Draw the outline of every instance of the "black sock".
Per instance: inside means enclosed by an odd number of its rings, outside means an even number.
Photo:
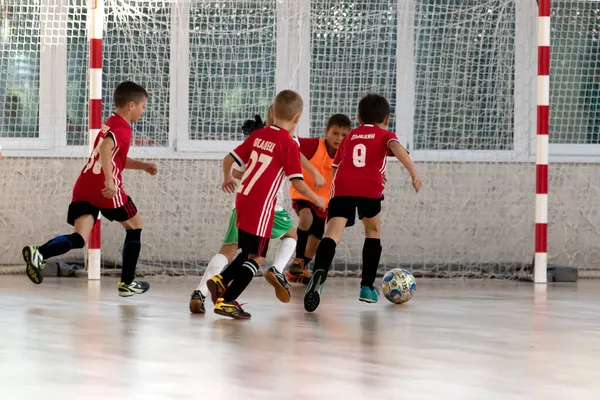
[[[239,268],[234,280],[231,284],[227,289],[223,297],[225,302],[231,302],[237,299],[250,283],[258,270],[259,267],[257,263],[253,260],[248,259],[243,263],[241,268]]]
[[[134,230],[126,230],[126,236],[122,253],[122,268],[121,281],[128,285],[132,283],[134,279],[137,264],[141,247],[141,235],[142,229],[136,229]]]
[[[301,230],[299,227],[297,230],[297,236],[298,236],[296,248],[296,258],[304,258],[305,252],[306,247],[309,235],[309,232],[306,230]]]
[[[313,259],[305,256],[303,258],[305,267],[309,267],[308,266],[312,260]]]
[[[248,254],[242,251],[238,255],[229,265],[225,267],[221,273],[223,284],[227,285],[235,278],[240,269],[244,263],[248,258]]]
[[[382,249],[380,242],[380,239],[370,238],[365,238],[362,255],[363,259],[363,265],[361,286],[367,286],[373,290]]]
[[[336,242],[331,238],[325,237],[321,241],[317,249],[315,256],[315,262],[313,267],[313,271],[321,270],[325,271],[325,276],[326,278],[331,264],[335,255],[336,246]]]
[[[45,260],[49,258],[64,254],[73,249],[83,248],[85,244],[83,237],[78,233],[74,233],[70,235],[59,236],[49,241],[43,245],[38,248],[38,250]]]

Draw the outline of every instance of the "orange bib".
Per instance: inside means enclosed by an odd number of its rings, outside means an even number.
[[[319,144],[315,153],[309,161],[321,174],[326,181],[325,185],[319,189],[314,189],[314,180],[312,175],[303,169],[303,176],[304,180],[311,190],[312,190],[318,195],[326,199],[326,205],[328,205],[330,197],[330,191],[332,182],[333,170],[332,164],[334,160],[329,156],[324,139],[319,139]],[[291,185],[290,194],[292,200],[308,200]]]

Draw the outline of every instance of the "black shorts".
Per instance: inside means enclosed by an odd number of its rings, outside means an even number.
[[[337,217],[342,217],[348,220],[346,226],[352,226],[355,222],[356,213],[358,210],[359,219],[368,218],[372,218],[378,215],[381,211],[381,206],[382,198],[370,198],[347,196],[341,196],[339,197],[335,197],[330,200],[327,219],[328,221],[332,218]]]
[[[238,247],[245,253],[249,255],[257,255],[261,257],[266,257],[268,249],[270,239],[252,234],[246,232],[238,228]]]
[[[76,219],[85,215],[92,215],[96,221],[100,212],[102,213],[102,216],[111,221],[124,222],[134,217],[137,213],[137,209],[130,196],[127,201],[123,206],[116,208],[99,208],[86,201],[77,201],[73,202],[69,205],[67,221],[70,225],[74,225]]]
[[[306,200],[293,200],[292,204],[295,211],[299,215],[300,211],[307,208],[311,210],[312,215],[313,219],[312,223],[308,230],[308,233],[313,236],[320,240],[323,238],[326,222],[324,218],[318,214],[316,210],[314,205],[310,202]]]

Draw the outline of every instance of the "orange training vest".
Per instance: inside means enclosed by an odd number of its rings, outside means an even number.
[[[312,190],[318,195],[325,198],[327,207],[330,199],[330,190],[332,182],[333,172],[333,159],[329,156],[324,139],[319,139],[319,143],[316,151],[309,161],[321,174],[326,181],[325,185],[319,189],[314,189],[314,180],[312,175],[303,169],[303,176],[304,180],[311,190]],[[307,200],[304,196],[299,193],[292,185],[290,191],[291,200]]]

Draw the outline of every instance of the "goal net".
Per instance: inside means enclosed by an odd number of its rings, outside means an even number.
[[[125,173],[125,185],[145,219],[140,267],[145,273],[182,275],[199,274],[220,245],[231,210],[232,196],[220,193],[220,160],[242,137],[240,125],[255,114],[263,115],[282,83],[304,95],[306,108],[299,135],[321,138],[328,116],[344,112],[355,122],[359,97],[370,91],[386,95],[392,106],[391,126],[411,152],[426,187],[417,195],[412,191],[409,176],[398,162],[389,162],[383,214],[381,270],[402,266],[424,276],[513,278],[531,263],[534,248],[535,152],[537,37],[535,1],[491,0],[200,0],[105,0],[103,94],[105,118],[111,111],[111,92],[119,82],[129,78],[145,86],[151,94],[146,113],[134,128],[133,157],[156,160],[161,173],[154,178],[135,171]],[[0,264],[19,264],[19,249],[26,243],[41,243],[68,228],[65,221],[70,192],[88,150],[88,53],[86,0],[1,0],[0,104],[2,108],[0,143],[8,157],[0,162]],[[592,1],[555,1],[555,23],[566,29],[553,32],[552,91],[552,143],[585,144],[598,142],[597,84],[594,24],[598,13]],[[599,229],[595,229],[593,196],[596,191],[594,167],[564,163],[551,168],[549,249],[550,261],[579,267],[583,276],[594,276]],[[354,277],[360,269],[363,231],[358,226],[347,231],[338,249],[332,272]],[[120,225],[103,223],[102,254],[105,272],[119,264],[123,237]],[[589,61],[574,58],[589,52]],[[68,256],[81,261],[82,251]]]

